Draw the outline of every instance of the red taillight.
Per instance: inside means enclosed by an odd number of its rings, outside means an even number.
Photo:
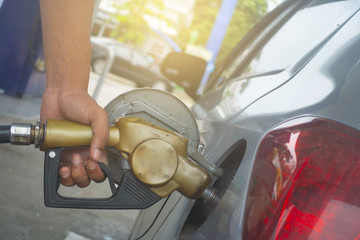
[[[291,127],[281,128],[273,131],[266,135],[259,148],[253,168],[247,197],[244,233],[244,239],[360,239],[360,133],[356,130],[332,121],[321,119],[315,119],[309,122]]]

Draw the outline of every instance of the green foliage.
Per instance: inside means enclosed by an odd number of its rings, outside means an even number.
[[[239,0],[238,2],[223,42],[216,61],[217,64],[223,61],[224,59],[229,53],[250,29],[267,11],[267,4],[266,0]],[[205,46],[210,34],[221,4],[222,0],[197,0],[194,9],[195,16],[189,30],[181,32],[179,37],[179,41],[186,44],[190,40],[190,32],[197,31],[199,35],[195,43],[196,45]]]
[[[216,64],[221,63],[224,59],[230,52],[240,41],[244,36],[253,26],[257,22],[262,18],[267,11],[267,0],[239,0],[239,1],[235,10],[223,42],[216,60]]]
[[[124,42],[136,45],[144,41],[145,39],[145,34],[150,31],[147,23],[144,18],[145,15],[155,16],[159,19],[166,20],[162,13],[164,6],[163,0],[151,0],[147,1],[139,0],[130,0],[126,1],[122,1],[119,3],[114,4],[114,6],[117,10],[113,17],[115,19],[120,22],[117,28],[112,32],[111,37],[117,38],[120,42]]]
[[[113,31],[112,36],[122,42],[134,44],[138,44],[144,41],[146,35],[149,31],[149,27],[144,19],[144,15],[149,15],[171,24],[163,14],[164,4],[164,0],[128,0],[114,5],[118,12],[113,16],[120,23],[117,29]],[[217,64],[221,62],[256,22],[266,13],[267,7],[267,0],[239,0],[236,7],[218,56],[216,62]],[[194,18],[191,25],[188,29],[182,29],[175,41],[179,43],[183,48],[190,42],[196,45],[205,46],[207,42],[218,13],[222,0],[196,0],[194,7]]]
[[[196,0],[194,7],[194,18],[191,25],[189,29],[185,29],[179,33],[178,40],[183,46],[189,43],[192,33],[196,32],[198,36],[197,36],[195,44],[205,46],[218,13],[222,0]]]

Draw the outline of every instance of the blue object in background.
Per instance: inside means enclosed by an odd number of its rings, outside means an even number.
[[[216,19],[205,48],[213,53],[212,58],[209,62],[203,77],[198,88],[197,92],[198,96],[202,94],[205,88],[207,82],[211,74],[215,67],[214,68],[215,61],[226,33],[228,27],[230,23],[232,16],[237,4],[238,0],[223,0]]]
[[[42,95],[45,88],[45,67],[43,57],[42,40],[40,16],[39,0],[4,0],[0,8],[0,89],[4,90],[6,95],[22,97],[26,95]]]
[[[168,43],[173,49],[173,51],[177,52],[181,52],[182,51],[179,45],[173,40],[165,34],[158,30],[153,28],[151,28],[152,31],[158,35]]]

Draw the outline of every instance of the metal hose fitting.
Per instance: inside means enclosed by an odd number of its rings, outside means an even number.
[[[10,143],[16,145],[29,145],[34,144],[36,148],[38,148],[42,142],[44,134],[44,130],[43,126],[40,125],[40,122],[36,122],[36,124],[34,125],[27,123],[12,123],[10,127]]]

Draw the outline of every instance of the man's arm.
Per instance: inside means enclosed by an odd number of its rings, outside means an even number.
[[[91,54],[90,41],[91,21],[94,3],[94,0],[40,0],[41,15],[46,66],[46,89],[43,96],[40,117],[42,124],[48,118],[54,118],[71,120],[92,126],[94,136],[90,148],[90,160],[87,161],[87,169],[84,168],[83,159],[80,154],[74,154],[72,158],[72,166],[63,168],[59,171],[64,185],[72,185],[76,184],[82,187],[87,186],[90,182],[89,178],[98,181],[102,181],[105,177],[96,163],[100,158],[101,154],[108,139],[108,121],[106,112],[88,95],[88,86]]]

